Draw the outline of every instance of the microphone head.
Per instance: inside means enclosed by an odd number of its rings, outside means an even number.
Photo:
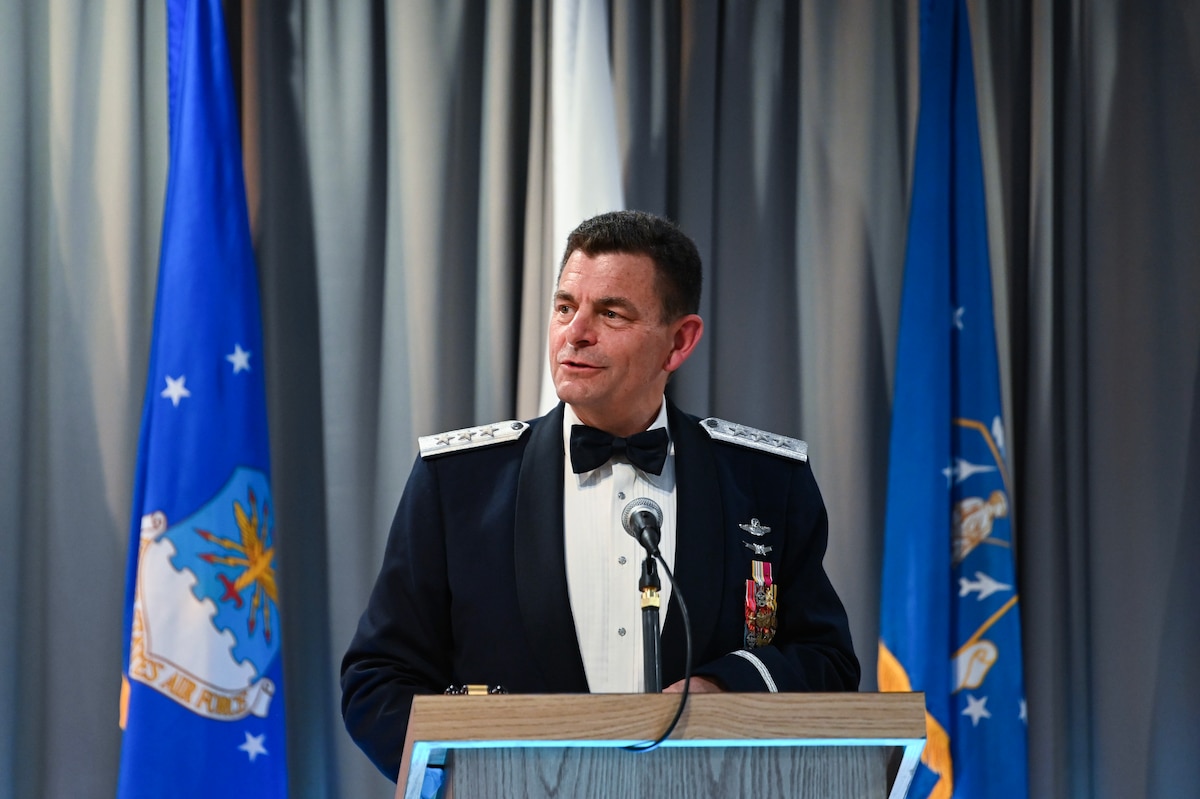
[[[663,513],[661,507],[653,500],[645,497],[632,499],[625,507],[621,516],[622,525],[626,532],[636,539],[641,540],[639,525],[635,524],[634,515],[640,511],[648,513],[653,517],[655,527],[661,527],[663,520]]]

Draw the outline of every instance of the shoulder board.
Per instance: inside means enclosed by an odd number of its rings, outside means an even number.
[[[529,423],[513,420],[508,420],[491,424],[455,430],[433,435],[419,437],[418,442],[421,457],[427,459],[433,457],[515,441],[530,427]]]
[[[807,461],[807,445],[805,441],[780,435],[734,423],[710,416],[700,422],[701,426],[713,439],[800,461]]]

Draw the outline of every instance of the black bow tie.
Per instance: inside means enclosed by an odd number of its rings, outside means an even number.
[[[661,474],[666,461],[669,442],[667,430],[661,427],[641,432],[627,438],[617,437],[603,431],[584,425],[573,425],[571,430],[570,451],[573,472],[579,474],[598,468],[615,456],[623,454],[633,465],[648,473]]]

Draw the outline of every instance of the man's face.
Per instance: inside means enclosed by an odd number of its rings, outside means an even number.
[[[582,422],[622,437],[645,429],[657,414],[668,376],[690,354],[691,346],[681,353],[681,327],[687,319],[699,324],[699,317],[691,315],[669,323],[662,322],[662,303],[656,288],[656,268],[649,256],[610,252],[592,257],[577,250],[567,259],[558,281],[548,333],[551,373],[558,397],[572,406]]]

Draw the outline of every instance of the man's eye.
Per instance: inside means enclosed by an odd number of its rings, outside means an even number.
[[[571,307],[565,304],[561,304],[556,307],[556,312],[560,314],[566,314],[571,312]]]
[[[619,314],[615,311],[610,309],[603,312],[604,318],[609,319],[615,319],[619,318]]]

